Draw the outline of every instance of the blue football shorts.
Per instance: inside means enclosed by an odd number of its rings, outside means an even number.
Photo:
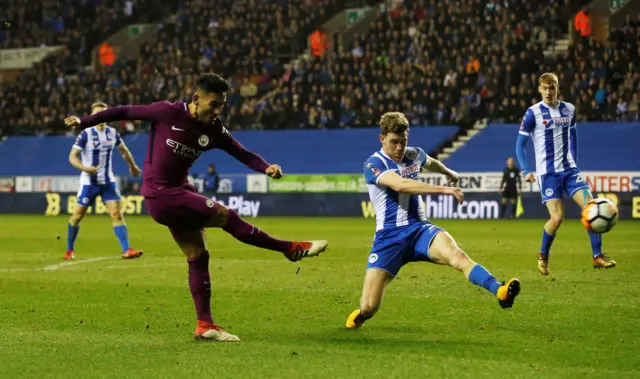
[[[580,190],[586,189],[590,189],[589,185],[582,176],[578,169],[572,169],[567,171],[561,172],[544,174],[539,177],[539,181],[540,191],[543,203],[553,199],[558,199],[562,200],[564,194],[571,198],[574,194]]]
[[[368,262],[367,269],[375,268],[383,270],[388,272],[394,276],[398,273],[401,267],[410,262],[416,262],[421,261],[430,262],[429,255],[429,249],[432,242],[436,235],[444,230],[429,222],[418,222],[411,225],[384,229],[376,232],[374,242],[368,258]]]
[[[83,206],[93,206],[97,196],[101,196],[103,203],[111,201],[120,201],[121,199],[120,193],[116,183],[114,181],[109,183],[94,185],[93,184],[87,185],[81,185],[77,194],[77,204]]]

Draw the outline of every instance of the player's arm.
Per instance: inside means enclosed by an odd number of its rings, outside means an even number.
[[[390,170],[381,174],[380,178],[378,180],[378,184],[392,189],[397,192],[415,195],[419,195],[431,193],[438,193],[454,195],[461,203],[463,200],[463,195],[460,189],[456,187],[451,187],[439,186],[421,182],[416,180],[401,177],[394,171]]]
[[[578,159],[577,129],[576,126],[577,126],[575,108],[574,112],[569,129],[569,147],[572,157],[577,165]]]
[[[108,108],[92,115],[80,118],[76,116],[70,116],[65,119],[65,124],[73,129],[78,127],[83,129],[89,127],[103,123],[125,120],[141,120],[153,122],[158,122],[164,116],[166,116],[170,103],[166,101],[162,101],[147,105],[127,106],[119,106]]]
[[[276,179],[282,178],[282,171],[279,165],[275,164],[270,164],[264,160],[261,156],[247,149],[234,138],[226,128],[222,127],[220,142],[219,146],[230,155],[251,169],[257,172],[264,173]]]
[[[116,134],[116,146],[122,157],[124,161],[128,164],[130,173],[132,176],[136,177],[140,176],[141,171],[135,162],[135,160],[130,151],[122,140],[119,134]]]
[[[459,176],[458,173],[448,167],[438,160],[434,158],[427,155],[422,148],[418,148],[419,155],[422,161],[422,167],[426,169],[431,172],[439,173],[446,176],[451,184],[457,184],[459,180]]]
[[[87,142],[87,134],[84,130],[77,138],[69,154],[69,161],[72,166],[77,169],[81,171],[86,172],[90,174],[97,174],[98,168],[93,166],[89,167],[83,165],[81,160],[79,156],[85,147]]]
[[[535,128],[535,116],[532,110],[528,108],[523,118],[516,144],[516,157],[525,177],[525,181],[535,181],[535,177],[530,169],[528,165],[527,159],[526,146],[530,138],[530,134]]]
[[[388,187],[395,191],[410,194],[419,194],[434,193],[453,194],[461,203],[463,200],[463,194],[459,188],[440,186],[424,183],[416,180],[403,178],[399,176],[396,170],[387,168],[379,158],[375,157],[371,157],[365,162],[364,171],[365,179],[368,184]]]

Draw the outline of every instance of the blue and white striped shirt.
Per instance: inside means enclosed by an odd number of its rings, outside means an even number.
[[[576,114],[574,105],[567,102],[559,101],[557,105],[553,107],[541,102],[529,107],[524,116],[519,133],[525,136],[531,136],[533,140],[537,175],[568,171],[577,167],[570,143],[570,129],[576,127]]]
[[[379,179],[388,172],[395,172],[403,178],[417,179],[422,167],[428,163],[428,157],[422,148],[407,147],[402,163],[397,163],[381,150],[369,157],[364,165],[364,172],[370,197],[376,216],[376,231],[388,228],[400,227],[427,220],[423,201],[420,196],[397,192],[387,187],[378,184]]]
[[[72,148],[81,150],[81,156],[82,164],[87,167],[93,166],[98,167],[98,174],[81,173],[80,180],[81,185],[92,185],[105,184],[116,181],[112,171],[112,154],[115,147],[119,146],[122,142],[120,135],[115,129],[106,125],[102,132],[96,126],[84,129],[77,138]]]

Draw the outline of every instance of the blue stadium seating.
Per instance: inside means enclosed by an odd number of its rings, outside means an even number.
[[[234,132],[234,136],[249,149],[257,152],[265,157],[268,161],[281,164],[285,173],[324,173],[328,174],[341,173],[360,173],[365,160],[380,147],[377,135],[379,128],[365,129],[325,130],[245,131]],[[49,137],[12,137],[0,144],[0,176],[75,175],[79,173],[68,162],[68,155],[74,141],[74,137],[53,136]],[[410,144],[423,147],[427,152],[434,150],[453,136],[458,131],[458,126],[435,126],[431,127],[412,127],[410,134]],[[252,172],[222,151],[211,151],[202,155],[192,169],[192,173],[205,173],[209,163],[214,163],[221,174],[239,174]],[[141,167],[146,153],[147,134],[133,134],[125,137],[125,142]],[[126,165],[120,157],[114,157],[114,174],[119,175],[127,175]]]
[[[582,171],[640,171],[640,123],[583,123],[578,125],[578,165]],[[476,172],[499,171],[505,166],[506,157],[515,156],[515,143],[518,135],[519,125],[509,124],[495,124],[487,127],[443,162],[459,172]],[[530,166],[534,167],[532,142],[529,142],[527,150]]]

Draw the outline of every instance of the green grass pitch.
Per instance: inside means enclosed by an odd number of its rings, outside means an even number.
[[[388,289],[381,311],[360,330],[344,330],[345,317],[357,307],[374,226],[373,220],[258,218],[254,223],[275,236],[294,239],[323,238],[330,240],[330,249],[321,256],[294,264],[275,253],[243,245],[221,231],[208,231],[213,295],[212,303],[215,320],[243,340],[240,344],[200,343],[191,340],[196,318],[187,283],[187,266],[167,230],[147,217],[127,218],[133,247],[145,249],[145,254],[140,260],[124,261],[119,258],[118,244],[106,217],[92,216],[83,221],[76,248],[76,260],[69,264],[62,259],[66,246],[66,219],[58,216],[0,216],[0,378],[521,378],[640,378],[640,304],[639,222],[623,221],[604,238],[606,252],[618,261],[618,267],[608,271],[592,269],[588,236],[576,220],[567,220],[553,245],[549,277],[540,277],[535,266],[543,221],[442,221],[436,223],[448,229],[463,249],[500,279],[518,276],[524,287],[512,310],[503,311],[489,293],[468,283],[461,274],[449,268],[422,263],[407,265]]]

